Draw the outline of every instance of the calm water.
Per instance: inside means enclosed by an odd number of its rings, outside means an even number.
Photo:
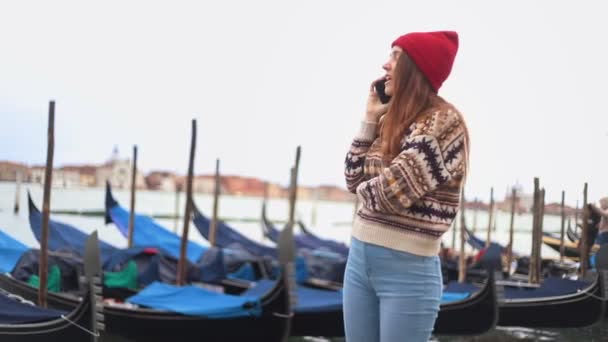
[[[608,323],[604,322],[594,327],[582,329],[555,329],[536,331],[523,328],[499,328],[482,336],[469,337],[434,336],[434,341],[601,341],[608,341]],[[354,210],[353,203],[317,202],[301,200],[297,203],[296,214],[315,232],[322,236],[348,243],[352,218]],[[31,246],[39,245],[30,231],[27,216],[26,190],[30,191],[35,202],[41,208],[42,196],[42,187],[37,184],[24,184],[21,190],[21,210],[18,216],[12,214],[16,190],[15,183],[0,183],[0,229]],[[252,239],[271,245],[263,238],[259,223],[245,221],[259,218],[261,211],[261,198],[222,196],[219,205],[219,216],[234,219],[230,225]],[[104,188],[68,189],[52,188],[51,210],[103,210],[104,200]],[[125,240],[112,225],[105,226],[102,217],[91,217],[68,215],[52,215],[54,219],[74,225],[86,232],[98,230],[100,238],[119,247],[127,246]],[[176,200],[175,193],[146,191],[139,191],[136,200],[136,211],[143,213],[161,215],[175,215]],[[532,221],[531,215],[520,215],[515,218],[514,248],[518,253],[529,254],[531,243],[530,233]],[[288,205],[285,199],[273,199],[268,202],[267,212],[270,220],[286,220],[288,213]],[[508,241],[508,230],[510,218],[509,213],[499,213],[492,239],[505,245]],[[485,238],[488,224],[488,216],[484,211],[476,214],[469,210],[465,216],[470,227],[476,220],[479,236]],[[197,194],[194,199],[203,212],[212,213],[212,199],[210,195]],[[560,226],[560,217],[546,216],[544,222],[545,231],[558,231]],[[170,230],[181,231],[184,222],[170,219],[157,220]],[[117,200],[125,206],[129,203],[130,196],[127,191],[116,190],[114,193]],[[194,229],[190,229],[190,239],[206,245],[206,240]],[[291,341],[345,341],[342,339],[304,338],[295,338]],[[559,255],[544,245],[541,254],[548,257]],[[452,240],[452,230],[444,235],[444,244],[451,245]],[[184,199],[183,194],[179,201],[179,210],[183,213]]]

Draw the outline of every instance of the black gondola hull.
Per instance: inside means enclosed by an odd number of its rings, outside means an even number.
[[[498,319],[497,293],[493,275],[487,281],[481,290],[465,300],[450,303],[442,304],[436,320],[433,333],[438,334],[461,335],[474,335],[481,334],[495,327]],[[292,330],[292,336],[318,336],[335,337],[344,336],[344,326],[342,309],[337,311],[308,313],[295,313]]]
[[[497,289],[495,283],[495,277],[492,272],[489,272],[490,276],[486,281],[485,285],[481,290],[465,300],[444,304],[442,305],[434,326],[433,334],[466,335],[477,335],[488,331],[496,326],[498,319]]]
[[[66,314],[67,319],[61,318],[43,322],[24,324],[8,324],[6,325],[0,324],[0,341],[23,342],[37,342],[60,341],[92,341],[94,336],[82,329],[92,330],[91,308],[90,301],[85,301],[76,307],[73,312]]]
[[[260,341],[279,341],[286,328],[288,321],[285,314],[287,297],[284,287],[280,286],[270,295],[265,296],[267,302],[263,304],[263,313],[261,317],[248,317],[229,319],[207,319],[199,317],[188,316],[162,311],[143,309],[128,309],[108,306],[104,306],[105,329],[108,334],[124,337],[132,341],[169,341],[179,336],[189,336],[188,341],[241,341],[245,340]],[[30,300],[35,300],[37,296],[37,289],[5,275],[0,275],[0,287]],[[57,309],[70,310],[79,305],[79,300],[75,297],[67,295],[49,293],[48,300],[49,306]]]
[[[344,337],[344,329],[343,312],[341,309],[322,312],[312,312],[300,313],[296,312],[293,319],[293,323],[291,331],[291,336],[313,336],[336,337]]]
[[[529,299],[525,300],[520,299],[506,300],[499,304],[499,326],[515,326],[535,328],[572,328],[590,326],[601,320],[604,316],[606,303],[600,298],[606,298],[606,290],[605,286],[606,274],[601,272],[595,279],[593,284],[588,288],[577,293],[558,297]]]
[[[265,315],[259,319],[210,320],[149,310],[127,310],[109,307],[104,308],[106,330],[110,333],[138,341],[165,341],[175,337],[175,331],[192,336],[204,336],[204,341],[238,341],[246,337],[250,340],[270,341],[277,340],[276,332],[286,323],[284,318],[273,312],[282,312],[279,304],[265,309]],[[496,290],[492,280],[484,288],[467,300],[441,305],[433,333],[440,334],[469,335],[482,333],[494,327],[497,317]],[[296,313],[293,318],[291,329],[291,336],[318,336],[337,337],[344,336],[344,326],[342,309],[324,312]],[[38,290],[5,275],[0,275],[0,287],[29,299],[36,299]],[[68,310],[77,305],[77,300],[71,296],[50,294],[48,300],[51,307]]]

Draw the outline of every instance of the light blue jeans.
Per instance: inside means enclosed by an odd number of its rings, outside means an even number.
[[[344,278],[343,301],[346,342],[416,342],[428,341],[432,332],[439,308],[442,292],[442,278],[439,258],[435,256],[430,257],[420,256],[371,244],[352,238]]]

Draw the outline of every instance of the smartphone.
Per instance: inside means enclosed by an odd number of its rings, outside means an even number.
[[[384,104],[388,103],[390,100],[390,96],[388,96],[385,92],[385,82],[386,80],[387,79],[383,78],[375,82],[374,86],[375,90],[378,95],[380,101]]]

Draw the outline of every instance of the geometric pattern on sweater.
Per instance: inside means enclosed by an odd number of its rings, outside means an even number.
[[[412,234],[424,239],[439,239],[452,223],[458,211],[460,199],[460,193],[466,161],[464,121],[459,113],[451,104],[447,104],[422,117],[407,130],[402,140],[400,153],[390,162],[383,160],[378,133],[368,126],[366,131],[359,134],[352,143],[345,159],[345,176],[347,188],[358,195],[362,208],[358,213],[359,221],[368,221],[391,229],[398,228],[408,233],[408,239]]]

